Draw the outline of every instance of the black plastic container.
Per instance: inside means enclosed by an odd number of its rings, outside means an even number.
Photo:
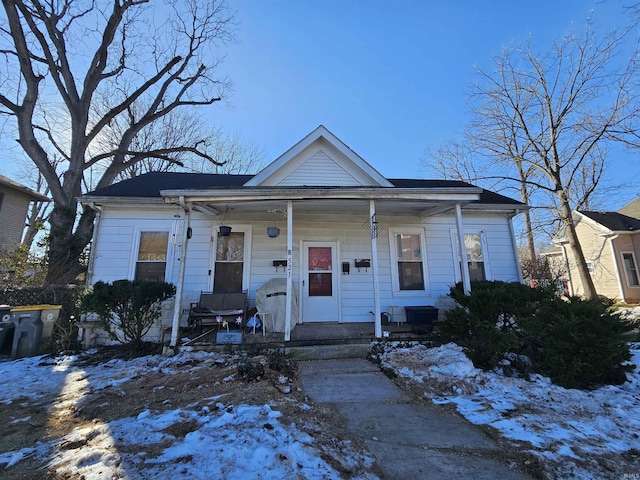
[[[432,331],[434,326],[438,319],[438,308],[431,306],[406,306],[405,309],[407,324],[412,325],[412,330],[417,333]]]

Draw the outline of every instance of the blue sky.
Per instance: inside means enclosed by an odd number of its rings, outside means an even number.
[[[239,23],[238,43],[231,47],[223,67],[235,85],[230,107],[215,110],[215,121],[263,147],[269,159],[275,158],[318,125],[323,124],[387,177],[425,177],[421,159],[426,148],[434,149],[463,130],[466,120],[466,94],[475,77],[474,65],[488,66],[491,53],[497,53],[503,45],[523,42],[530,38],[535,45],[546,46],[573,28],[582,29],[591,10],[596,22],[609,26],[623,23],[622,12],[618,1],[558,0],[415,1],[371,0],[273,1],[240,0],[233,2]]]
[[[228,104],[211,107],[210,114],[214,123],[263,148],[268,160],[274,159],[320,124],[324,125],[384,175],[390,177],[423,178],[428,176],[421,164],[425,148],[434,149],[463,130],[466,122],[466,94],[475,77],[473,65],[488,66],[491,55],[503,46],[532,39],[534,44],[544,47],[573,28],[582,29],[591,10],[595,21],[608,27],[623,24],[621,0],[400,0],[229,0],[238,20],[237,43],[226,48],[226,59],[220,70],[235,84]],[[627,165],[627,172],[640,173],[640,161],[629,162],[629,156],[613,158],[614,165]],[[638,193],[630,191],[607,208],[617,208]]]

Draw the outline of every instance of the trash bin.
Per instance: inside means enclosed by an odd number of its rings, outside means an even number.
[[[60,311],[62,307],[61,305],[37,305],[41,310],[41,319],[43,323],[43,327],[42,340],[43,343],[50,341],[52,337],[55,324],[59,317]]]
[[[15,326],[11,354],[13,358],[32,356],[39,353],[43,330],[43,323],[41,319],[42,310],[40,305],[36,306],[15,307],[11,309],[11,314],[12,320]]]
[[[438,317],[438,308],[431,306],[406,306],[405,309],[407,324],[412,325],[412,330],[416,333],[420,333],[429,332],[433,330],[434,325],[437,321]]]
[[[10,355],[11,353],[14,334],[15,326],[12,322],[0,322],[0,355]]]
[[[11,312],[11,307],[8,305],[2,304],[4,305],[0,305],[0,322],[11,322],[11,315],[10,310]]]

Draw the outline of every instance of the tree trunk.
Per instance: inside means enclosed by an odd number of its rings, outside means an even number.
[[[583,295],[585,299],[592,299],[597,297],[597,293],[590,274],[588,270],[582,249],[577,236],[571,210],[569,206],[566,194],[563,192],[558,192],[558,196],[561,204],[561,220],[566,228],[566,233],[569,243],[569,248],[573,255],[576,263],[576,267],[578,275],[584,290]]]
[[[91,238],[93,229],[93,220],[96,214],[90,209],[85,209],[81,216],[75,231],[73,231],[76,217],[76,209],[55,203],[49,222],[51,227],[50,242],[48,256],[48,268],[46,280],[48,284],[59,284],[63,285],[77,283],[77,276],[84,272],[86,267],[81,264],[82,255]]]

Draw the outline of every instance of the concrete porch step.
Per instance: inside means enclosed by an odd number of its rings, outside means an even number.
[[[285,351],[293,358],[300,361],[313,360],[319,360],[340,359],[353,358],[366,359],[370,350],[370,343],[365,343],[340,344],[324,345],[317,345],[301,346],[285,347]]]

